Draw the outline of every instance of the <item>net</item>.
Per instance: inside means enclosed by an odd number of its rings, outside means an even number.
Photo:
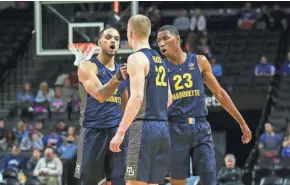
[[[98,48],[96,44],[92,43],[73,43],[68,45],[68,49],[75,55],[75,58],[74,65],[78,67],[82,62],[86,62],[85,61],[90,59],[96,50]]]

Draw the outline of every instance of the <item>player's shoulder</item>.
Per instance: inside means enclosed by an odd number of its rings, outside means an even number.
[[[81,75],[85,73],[93,73],[97,74],[98,68],[96,64],[90,61],[84,61],[86,62],[81,63],[78,68],[78,75]]]
[[[144,61],[148,61],[148,59],[146,55],[142,52],[138,51],[138,52],[133,53],[130,55],[129,56],[127,61],[128,65],[140,65],[144,64]]]

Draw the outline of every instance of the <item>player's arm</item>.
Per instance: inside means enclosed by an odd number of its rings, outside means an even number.
[[[117,88],[121,82],[116,78],[115,74],[109,82],[103,85],[102,84],[97,76],[98,70],[97,66],[93,63],[88,61],[81,64],[78,69],[78,76],[79,80],[82,84],[87,92],[93,97],[101,103],[102,103],[108,98],[112,96]]]
[[[124,114],[126,106],[128,101],[128,96],[129,98],[128,93],[128,89],[126,88],[121,94],[121,99],[122,111]]]
[[[246,128],[248,129],[247,125],[245,121],[240,113],[235,106],[231,99],[227,93],[220,85],[214,75],[213,75],[211,66],[206,57],[202,55],[198,55],[197,57],[198,61],[198,65],[202,73],[204,81],[207,86],[211,91],[216,98],[221,104],[224,109],[238,122],[243,131],[244,132]],[[248,133],[248,139],[251,140],[251,133]],[[243,141],[244,143],[244,138]]]
[[[127,73],[129,74],[130,78],[130,95],[122,120],[120,124],[116,136],[117,134],[121,135],[124,135],[129,127],[132,123],[140,109],[143,100],[144,94],[145,72],[145,70],[146,62],[145,62],[141,60],[145,57],[140,53],[135,53],[131,55],[130,55],[127,62]]]
[[[169,106],[173,103],[172,96],[171,89],[169,81],[168,82],[168,103],[167,107],[171,107]]]

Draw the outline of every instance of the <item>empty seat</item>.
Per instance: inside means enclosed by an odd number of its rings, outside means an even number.
[[[290,185],[290,177],[288,177],[284,179],[284,184],[282,185]]]
[[[66,120],[68,117],[68,113],[66,112],[51,112],[51,119],[54,120]]]
[[[290,159],[286,159],[288,158],[284,159],[280,159],[279,163],[274,165],[275,174],[280,177],[287,178],[285,177],[289,177],[290,173]]]
[[[268,158],[261,158],[257,161],[259,162],[254,166],[253,174],[253,178],[254,178],[256,182],[258,182],[264,177],[270,176],[272,173],[274,169],[273,162],[273,160]]]
[[[262,178],[260,184],[261,185],[283,185],[284,181],[283,178],[280,178],[274,175],[270,175],[272,176]]]

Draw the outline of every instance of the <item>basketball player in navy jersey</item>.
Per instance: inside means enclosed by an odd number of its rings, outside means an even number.
[[[192,165],[200,177],[200,181],[202,185],[216,185],[216,167],[214,147],[210,125],[206,120],[208,112],[205,100],[204,87],[203,82],[209,88],[223,107],[239,124],[243,132],[242,141],[245,144],[249,143],[252,137],[251,133],[245,121],[226,92],[220,85],[214,76],[212,72],[211,66],[207,59],[202,55],[198,55],[191,53],[187,53],[183,52],[180,46],[180,38],[178,30],[173,26],[169,25],[165,25],[158,30],[157,40],[161,53],[166,57],[165,61],[168,68],[168,76],[172,94],[173,102],[169,109],[169,123],[171,142],[171,146],[170,150],[171,158],[169,170],[172,185],[186,185],[186,180],[190,175],[190,157],[192,160]]]
[[[97,185],[105,176],[107,181],[112,181],[112,185],[120,185],[125,184],[124,176],[119,177],[115,174],[120,174],[124,173],[124,166],[122,163],[122,155],[113,153],[109,149],[109,143],[115,134],[122,117],[122,108],[124,109],[128,99],[128,95],[125,82],[120,82],[126,78],[126,66],[121,67],[115,63],[114,58],[119,47],[120,37],[119,33],[116,29],[108,28],[100,33],[98,44],[100,47],[100,52],[97,57],[93,57],[88,61],[83,62],[78,69],[78,76],[80,83],[79,88],[81,100],[81,110],[80,123],[81,125],[80,138],[78,146],[78,155],[75,173],[75,177],[80,178],[82,185]]]
[[[167,73],[167,69],[159,54],[154,50],[151,49],[148,41],[151,30],[151,23],[148,17],[141,15],[137,15],[130,18],[127,29],[127,34],[129,46],[133,48],[134,53],[129,56],[127,62],[127,72],[129,80],[129,99],[121,122],[117,132],[110,144],[110,149],[114,152],[120,152],[120,144],[122,143],[126,132],[126,139],[129,141],[125,144],[126,150],[126,164],[125,179],[127,185],[142,185],[163,183],[167,170],[169,159],[169,143],[170,145],[169,130],[167,120],[168,119],[167,108],[170,103],[168,100],[171,100],[170,95]]]

